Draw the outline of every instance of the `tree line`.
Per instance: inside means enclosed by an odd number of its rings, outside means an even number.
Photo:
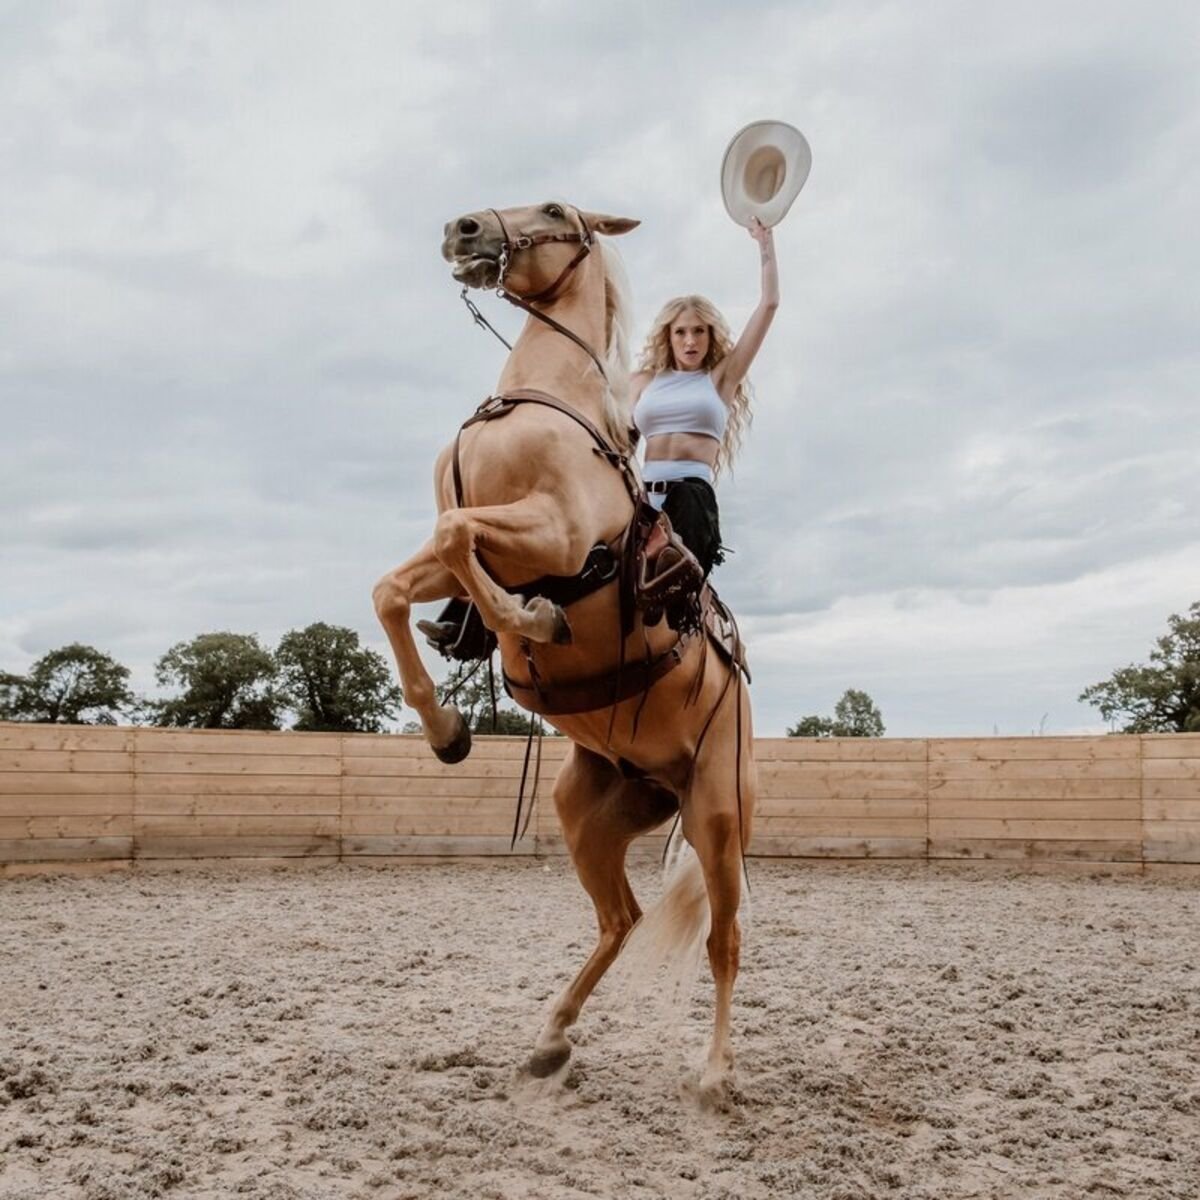
[[[129,687],[130,671],[107,654],[76,642],[43,655],[24,676],[0,671],[0,720],[92,724],[132,723],[174,727],[357,732],[383,732],[398,715],[403,698],[388,662],[361,642],[353,629],[319,622],[285,634],[273,651],[252,635],[224,632],[206,633],[171,647],[155,664],[156,683],[176,694],[155,699],[135,695]],[[1200,604],[1196,602],[1185,615],[1170,615],[1167,633],[1156,641],[1148,664],[1126,666],[1080,693],[1079,700],[1094,705],[1119,733],[1200,732]],[[503,703],[487,671],[457,666],[437,689],[442,704],[454,700],[475,732],[524,733],[530,729],[530,717]],[[884,735],[882,714],[866,692],[849,688],[835,706],[833,716],[809,715],[787,730],[789,737],[875,737]],[[420,730],[410,722],[405,732]]]
[[[206,633],[172,646],[157,662],[154,675],[159,686],[175,691],[163,699],[138,696],[129,688],[130,669],[93,647],[76,642],[49,652],[36,661],[25,675],[0,672],[0,720],[60,723],[105,724],[127,723],[186,728],[380,732],[397,716],[403,698],[387,663],[350,629],[320,622],[286,633],[272,651],[254,635],[226,631]]]

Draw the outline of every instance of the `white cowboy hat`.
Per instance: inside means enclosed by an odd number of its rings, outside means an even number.
[[[721,187],[725,206],[732,220],[748,227],[756,216],[763,225],[770,227],[782,220],[807,179],[812,161],[811,150],[803,134],[792,126],[781,121],[758,121],[747,125],[734,136],[726,150],[721,168]]]

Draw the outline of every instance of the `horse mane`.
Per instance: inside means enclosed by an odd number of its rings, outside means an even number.
[[[620,253],[605,239],[598,241],[604,275],[606,323],[605,369],[608,379],[604,400],[604,411],[606,430],[614,444],[627,453],[633,449],[630,433],[632,418],[629,401],[630,387],[630,336],[632,305],[630,285]]]

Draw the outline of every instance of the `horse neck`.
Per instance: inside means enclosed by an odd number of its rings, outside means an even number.
[[[568,338],[536,318],[529,316],[503,368],[498,385],[498,392],[529,388],[544,391],[572,405],[599,425],[603,421],[606,385],[587,353]],[[603,363],[605,357],[606,319],[603,280],[598,264],[588,262],[588,273],[551,305],[540,310],[582,339]]]

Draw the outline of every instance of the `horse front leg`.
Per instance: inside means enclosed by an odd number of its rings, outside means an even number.
[[[439,516],[433,540],[434,551],[443,565],[459,579],[474,602],[485,625],[496,634],[509,634],[540,643],[568,643],[572,637],[562,608],[541,596],[526,601],[505,591],[485,570],[478,556],[482,550],[494,558],[527,564],[530,579],[548,575],[569,575],[581,567],[591,546],[581,528],[567,528],[562,501],[545,494],[535,494],[511,504],[446,510]]]
[[[435,686],[420,657],[412,633],[410,621],[412,604],[439,600],[458,594],[462,590],[459,581],[436,557],[431,541],[417,554],[382,578],[375,586],[373,596],[376,613],[389,639],[398,666],[404,701],[417,712],[426,739],[439,759],[448,763],[460,762],[469,752],[471,744],[470,732],[459,710],[455,706],[438,704]]]

